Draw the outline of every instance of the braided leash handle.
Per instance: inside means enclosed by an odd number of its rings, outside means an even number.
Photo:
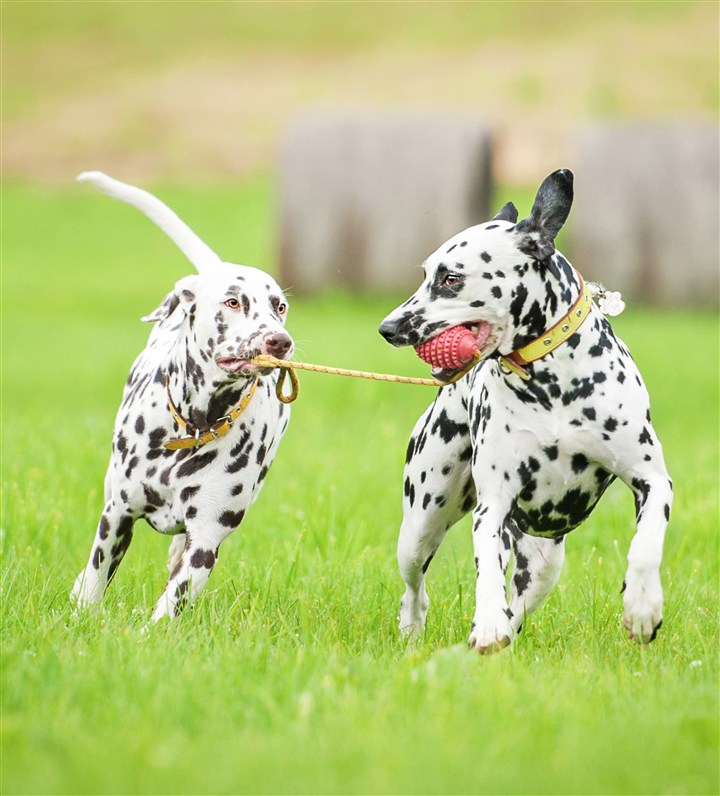
[[[279,359],[268,355],[259,355],[253,358],[252,363],[261,367],[282,368],[282,373],[276,386],[276,394],[279,400],[284,403],[292,403],[299,395],[299,384],[295,370],[304,370],[334,375],[404,384],[412,384],[424,386],[441,387],[454,383],[468,373],[480,360],[479,352],[466,366],[447,381],[441,381],[437,379],[419,378],[339,368],[314,364]],[[292,388],[290,393],[285,395],[282,391],[285,375],[289,371]]]

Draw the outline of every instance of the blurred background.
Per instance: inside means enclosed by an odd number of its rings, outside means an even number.
[[[259,248],[234,245],[231,234],[221,256],[270,269],[298,293],[336,286],[385,292],[412,288],[419,278],[415,266],[445,239],[511,199],[525,212],[542,177],[559,166],[576,172],[576,203],[563,244],[584,274],[651,304],[689,306],[718,304],[718,4],[710,2],[209,2],[157,3],[3,2],[3,177],[7,183],[86,191],[71,184],[77,172],[91,168],[146,187],[180,186],[222,197],[212,217],[263,226]],[[242,217],[242,190],[255,213]]]
[[[3,788],[6,793],[231,792],[391,792],[718,793],[717,722],[718,313],[718,2],[83,2],[2,0],[2,503],[0,514],[3,748]],[[575,171],[575,204],[558,244],[584,276],[623,291],[629,307],[612,325],[634,353],[652,397],[653,416],[677,490],[663,573],[668,620],[651,655],[632,649],[620,631],[619,593],[633,509],[631,493],[617,482],[569,546],[564,578],[511,657],[476,668],[469,657],[433,659],[417,670],[394,633],[400,584],[394,559],[407,437],[434,390],[305,374],[283,447],[241,532],[230,537],[196,616],[150,641],[139,633],[164,582],[166,540],[139,531],[106,601],[102,622],[70,620],[67,597],[103,505],[102,481],[117,406],[130,364],[146,342],[150,327],[139,322],[192,267],[174,245],[139,212],[74,181],[80,171],[97,169],[148,189],[165,201],[224,259],[267,269],[290,291],[289,326],[301,361],[419,376],[429,373],[412,349],[392,349],[377,333],[378,323],[421,279],[420,263],[450,235],[484,220],[510,199],[524,216],[543,177],[561,166]],[[464,643],[473,613],[473,558],[468,517],[433,562],[430,632],[420,658],[441,646]]]

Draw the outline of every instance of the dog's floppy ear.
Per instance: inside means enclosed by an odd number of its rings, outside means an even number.
[[[547,176],[539,188],[529,217],[519,222],[515,230],[522,235],[518,246],[521,251],[539,261],[545,260],[555,252],[554,240],[568,217],[573,199],[573,173],[566,169],[561,169]]]
[[[493,218],[492,221],[502,220],[511,222],[512,223],[516,223],[518,218],[518,211],[512,202],[507,202]]]
[[[181,303],[188,305],[195,300],[195,293],[197,278],[195,275],[190,275],[179,280],[172,291],[167,294],[159,306],[151,313],[141,318],[142,322],[157,322],[162,321],[169,317]]]

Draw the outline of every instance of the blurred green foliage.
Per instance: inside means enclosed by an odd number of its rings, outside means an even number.
[[[644,65],[647,79],[666,83],[667,111],[672,114],[678,76],[691,86],[706,86],[701,112],[717,111],[717,5],[700,0],[639,2],[455,2],[219,2],[76,2],[72,0],[5,0],[2,5],[3,37],[3,109],[8,119],[40,102],[76,93],[122,75],[135,75],[137,80],[175,64],[204,64],[241,57],[301,56],[330,63],[361,52],[370,60],[379,52],[458,53],[491,47],[496,59],[497,73],[488,77],[501,80],[522,53],[522,73],[515,82],[519,100],[533,104],[563,91],[562,85],[546,85],[542,61],[568,49],[576,51],[579,72],[586,71],[589,52],[601,74],[605,95],[598,98],[598,110],[622,111],[634,116],[631,104],[607,105],[614,84],[631,78],[624,67]]]

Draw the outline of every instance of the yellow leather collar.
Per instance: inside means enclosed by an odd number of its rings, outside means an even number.
[[[205,429],[195,429],[194,434],[183,437],[172,439],[164,443],[164,447],[171,450],[200,447],[214,440],[225,436],[230,430],[233,424],[246,408],[255,393],[259,380],[257,376],[251,386],[248,394],[244,396],[236,408]],[[168,401],[168,407],[171,413],[184,432],[193,425],[184,419],[175,405],[170,394],[169,381],[166,385]]]
[[[530,376],[524,366],[545,356],[566,341],[578,330],[589,314],[592,302],[592,296],[590,291],[580,276],[580,293],[577,300],[568,313],[542,335],[524,346],[500,358],[500,366],[504,373],[512,372],[524,380],[528,380]]]

